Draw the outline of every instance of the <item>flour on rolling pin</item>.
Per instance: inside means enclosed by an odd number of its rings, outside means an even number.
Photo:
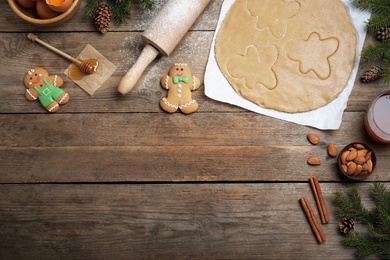
[[[198,17],[210,1],[211,0],[171,0],[166,3],[157,16],[143,33],[142,37],[145,42],[150,44],[154,47],[158,49],[161,54],[168,56],[182,39],[197,19]]]
[[[169,56],[174,49],[194,23],[209,3],[211,0],[168,0],[148,27],[142,34],[142,38],[146,44],[139,58],[122,79],[118,87],[118,91],[123,94],[127,94],[135,85],[148,65],[160,54]]]

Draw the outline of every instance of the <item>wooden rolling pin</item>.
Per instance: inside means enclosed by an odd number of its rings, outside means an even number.
[[[140,56],[133,66],[128,71],[119,83],[118,91],[123,94],[127,94],[136,84],[144,71],[147,67],[159,54],[169,56],[174,49],[194,23],[209,3],[211,0],[168,0],[161,10],[148,27],[142,34],[142,39],[146,44]]]

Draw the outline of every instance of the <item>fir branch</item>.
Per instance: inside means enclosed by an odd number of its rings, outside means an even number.
[[[385,0],[371,0],[371,11],[377,15],[385,16],[387,15],[388,17],[390,10],[390,2]]]
[[[351,4],[363,11],[367,11],[380,15],[388,15],[388,13],[390,10],[390,2],[386,0],[353,0]]]
[[[146,10],[151,10],[155,9],[155,4],[154,0],[141,0],[143,8]]]
[[[366,227],[366,232],[350,232],[342,241],[342,245],[349,247],[356,248],[355,255],[360,258],[373,254],[375,254],[384,259],[390,259],[390,192],[382,183],[374,183],[370,189],[370,194],[375,204],[371,210],[368,210],[363,207],[360,196],[356,188],[350,190],[345,194],[338,192],[334,192],[334,203],[336,204],[335,213],[337,217],[346,217],[355,218],[361,221]]]
[[[363,11],[369,11],[372,15],[369,19],[366,25],[366,31],[371,32],[375,32],[379,30],[390,26],[390,0],[352,0],[352,4],[356,7]],[[382,77],[385,83],[390,83],[390,45],[389,41],[383,41],[383,42],[371,44],[363,49],[362,54],[361,52],[362,61],[370,61],[383,59],[382,60],[381,68],[382,72]]]
[[[372,186],[370,188],[370,193],[374,200],[376,204],[381,206],[382,207],[388,212],[390,212],[390,193],[388,192],[387,191],[386,187],[377,182],[374,182]]]
[[[372,0],[353,0],[351,3],[356,7],[363,11],[371,11],[372,9]]]
[[[367,61],[369,62],[383,58],[386,53],[389,52],[390,52],[390,41],[382,41],[380,42],[376,42],[367,46],[367,47],[363,49],[361,53],[361,57],[362,61]]]
[[[366,25],[366,30],[370,32],[374,32],[378,30],[382,27],[386,27],[390,25],[390,17],[388,13],[384,15],[375,15],[371,17]],[[390,10],[387,11],[390,13]]]
[[[361,199],[360,195],[357,189],[356,188],[348,191],[347,195],[345,195],[337,191],[334,195],[334,200],[337,207],[335,211],[336,216],[350,218],[363,221],[367,218],[368,212],[368,211],[364,206]]]
[[[85,14],[87,17],[91,17],[93,16],[95,11],[102,2],[104,0],[89,0],[85,8]]]
[[[365,257],[372,254],[377,253],[375,247],[370,240],[366,238],[367,237],[360,233],[351,232],[342,240],[342,244],[347,247],[353,247],[357,249],[355,253],[356,256],[360,258]]]
[[[376,228],[372,223],[368,223],[370,224],[367,224],[367,229],[371,236],[372,236],[374,240],[381,242],[390,241],[390,234],[388,233],[383,232],[383,230],[381,229]]]
[[[131,19],[131,11],[133,7],[134,0],[105,0],[110,7],[112,14],[112,19],[114,23],[119,24],[125,23],[127,19]],[[103,0],[89,0],[85,9],[85,15],[89,17],[93,16],[95,11],[100,4],[103,3]],[[146,10],[151,10],[155,8],[155,4],[156,0],[140,0],[142,7]]]
[[[382,73],[382,77],[384,78],[384,82],[386,83],[390,83],[390,53],[385,55],[383,59],[381,67]]]

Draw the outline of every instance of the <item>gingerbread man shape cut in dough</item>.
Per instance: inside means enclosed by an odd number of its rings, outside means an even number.
[[[200,81],[197,77],[193,76],[189,67],[186,63],[176,63],[171,68],[168,75],[161,77],[160,83],[163,88],[168,90],[167,96],[160,100],[160,104],[161,108],[167,112],[172,113],[176,112],[178,109],[185,114],[189,114],[197,111],[199,105],[196,100],[192,99],[192,95],[191,91],[197,90],[200,86]]]
[[[69,94],[60,88],[64,83],[61,77],[54,75],[50,75],[45,69],[41,68],[36,68],[28,71],[24,78],[24,84],[26,88],[25,96],[28,101],[34,101],[38,99],[44,108],[48,111],[53,113],[58,111],[59,105],[66,104],[69,100]]]

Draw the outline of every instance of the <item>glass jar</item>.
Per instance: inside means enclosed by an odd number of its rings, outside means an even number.
[[[365,113],[364,121],[364,125],[367,132],[372,139],[378,143],[385,144],[390,144],[390,90],[382,93],[371,102],[367,109]]]

